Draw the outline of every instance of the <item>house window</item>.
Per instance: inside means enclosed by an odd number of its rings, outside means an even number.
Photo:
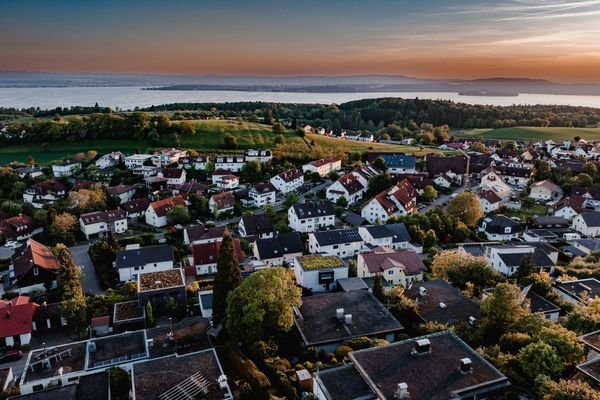
[[[393,270],[388,270],[388,275],[392,275],[393,274]]]
[[[35,276],[39,275],[39,271],[38,267],[34,267],[33,270],[33,272]]]
[[[139,267],[134,267],[135,272],[136,271],[139,270]]]
[[[506,227],[505,229],[505,233],[511,233],[511,228],[510,227]]]

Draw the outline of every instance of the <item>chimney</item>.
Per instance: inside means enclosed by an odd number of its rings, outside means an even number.
[[[408,399],[408,395],[409,395],[408,391],[408,387],[407,383],[403,382],[398,384],[395,393],[395,398],[399,400],[403,400]]]
[[[10,311],[6,311],[6,319],[9,320],[11,319],[11,313]]]
[[[421,286],[419,289],[420,296],[426,296],[427,292],[427,289],[426,288]]]
[[[470,316],[468,320],[469,325],[474,326],[475,326],[475,325],[477,321],[476,317]]]
[[[344,321],[346,325],[352,325],[352,314],[346,314],[344,317]]]
[[[460,361],[460,369],[461,373],[466,374],[471,372],[472,368],[472,362],[470,358],[462,358]]]
[[[337,309],[336,310],[336,318],[340,320],[344,319],[344,310],[343,308],[339,308]]]
[[[413,353],[414,354],[426,354],[430,353],[431,349],[431,344],[429,339],[420,339],[415,341],[415,347]]]
[[[441,309],[446,309],[447,307],[447,305],[445,303],[441,302],[440,301],[439,306]]]

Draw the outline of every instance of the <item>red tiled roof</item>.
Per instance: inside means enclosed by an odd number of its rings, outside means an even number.
[[[32,333],[32,322],[35,309],[40,306],[34,303],[29,303],[29,298],[25,296],[20,296],[15,299],[8,301],[0,300],[0,338],[3,338]]]
[[[111,222],[127,218],[126,217],[126,211],[119,209],[114,209],[116,210],[104,211],[105,212],[100,211],[92,212],[81,215],[81,219],[85,225],[95,224],[101,222]]]
[[[61,192],[66,192],[67,188],[62,183],[55,180],[47,180],[45,181],[39,182],[32,185],[29,189],[34,191],[36,194],[43,195],[49,194],[51,193],[56,195]]]
[[[346,190],[349,194],[353,194],[358,192],[364,189],[363,185],[354,174],[348,173],[337,180]]]
[[[14,238],[18,236],[23,236],[31,233],[38,227],[38,223],[31,217],[27,215],[19,215],[4,220],[0,222],[0,231],[5,237],[10,238]]]
[[[163,168],[161,172],[162,172],[163,177],[172,179],[174,178],[178,179],[182,177],[184,171],[183,169],[175,168]]]
[[[231,192],[221,192],[223,193],[216,194],[211,197],[211,198],[216,205],[219,210],[230,208],[235,206],[235,197],[233,193]]]
[[[212,264],[216,263],[221,245],[221,241],[216,242],[196,244],[192,246],[192,252],[193,262],[195,266],[201,265]],[[239,262],[243,261],[243,255],[242,253],[239,239],[234,239],[234,248]]]
[[[286,182],[290,182],[303,176],[303,172],[301,170],[297,169],[291,169],[277,175],[279,178]]]
[[[109,325],[110,321],[110,316],[99,316],[101,317],[96,317],[91,319],[91,323],[90,324],[92,328],[100,327]]]
[[[313,161],[309,163],[311,165],[318,168],[324,165],[337,162],[341,162],[341,159],[337,157],[331,156],[325,158]]]
[[[502,200],[494,191],[490,190],[486,190],[486,191],[479,193],[479,195],[480,199],[484,199],[488,201],[491,204],[495,204],[501,201]]]
[[[404,269],[406,275],[416,275],[427,270],[424,264],[415,252],[410,250],[396,251],[386,248],[375,248],[373,252],[359,254],[364,260],[366,266],[371,273],[379,273],[388,269],[395,268],[400,268]]]
[[[157,216],[161,217],[166,216],[168,212],[176,206],[181,205],[185,206],[185,200],[180,196],[175,196],[168,198],[150,203],[150,205],[154,210]]]

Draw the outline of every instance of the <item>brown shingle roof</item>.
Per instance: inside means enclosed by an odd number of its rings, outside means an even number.
[[[157,216],[161,217],[166,216],[168,212],[176,206],[181,205],[185,206],[185,200],[180,196],[174,196],[165,199],[153,202],[150,205],[154,210]]]
[[[363,258],[365,265],[371,273],[379,273],[392,268],[400,268],[404,269],[406,275],[416,275],[427,270],[424,264],[415,252],[410,250],[396,251],[386,248],[380,248],[373,249],[373,252],[362,253],[358,256]]]

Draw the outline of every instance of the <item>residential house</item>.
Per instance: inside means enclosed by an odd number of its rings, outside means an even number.
[[[44,205],[51,204],[58,200],[64,199],[67,194],[67,187],[59,181],[53,180],[47,180],[41,182],[35,183],[25,190],[23,194],[23,201],[26,203],[30,203],[35,208],[43,208]]]
[[[229,212],[233,212],[236,202],[235,195],[231,192],[223,192],[216,194],[212,195],[209,200],[209,207],[213,214],[217,217]]]
[[[308,234],[308,249],[310,254],[319,254],[332,256],[336,256],[344,258],[355,256],[363,247],[364,242],[356,229],[338,229],[335,230],[312,232]]]
[[[132,200],[122,203],[121,207],[127,214],[127,218],[136,218],[145,216],[146,211],[150,205],[150,200],[147,198],[141,198]]]
[[[313,392],[316,400],[353,399],[443,400],[448,399],[484,399],[501,398],[510,385],[508,378],[456,335],[448,331],[444,331],[395,343],[385,346],[349,352],[350,364],[322,371],[314,375]]]
[[[142,273],[155,272],[170,270],[174,268],[174,254],[172,245],[165,245],[145,247],[139,247],[139,245],[129,245],[123,250],[117,253],[115,263],[115,267],[119,274],[119,281],[124,282],[132,280],[137,280],[138,275]]]
[[[444,156],[437,154],[430,154],[425,157],[427,167],[426,168],[431,178],[434,178],[445,173],[447,174],[451,172],[457,175],[457,183],[463,182],[461,175],[466,174],[467,160],[466,156]]]
[[[505,183],[512,185],[526,187],[531,176],[532,169],[528,168],[519,167],[501,166],[495,166],[494,169],[496,173],[500,176]]]
[[[214,184],[218,188],[227,190],[232,189],[239,187],[239,176],[233,175],[230,171],[222,170],[217,170],[212,173],[211,178],[213,186]]]
[[[467,297],[457,288],[445,281],[440,279],[435,279],[418,283],[413,285],[404,292],[405,296],[414,301],[417,306],[417,311],[419,315],[424,322],[433,322],[453,326],[459,324],[467,324],[474,325],[480,320],[481,313],[479,304]]]
[[[178,167],[186,169],[194,168],[196,170],[206,170],[209,162],[209,155],[199,155],[196,157],[191,157],[189,156],[185,157],[181,157],[178,161]]]
[[[172,148],[170,149],[164,149],[153,155],[151,159],[152,163],[157,167],[164,167],[168,165],[174,164],[178,162],[180,158],[187,156],[187,150],[184,150]]]
[[[270,179],[270,183],[279,191],[284,194],[295,191],[301,187],[304,183],[304,176],[303,172],[297,169],[290,169],[275,176]]]
[[[591,237],[595,237],[600,236],[600,212],[589,211],[585,211],[580,214],[574,217],[572,221],[571,228],[585,236]]]
[[[16,168],[13,170],[21,179],[28,178],[34,179],[38,177],[43,176],[43,170],[41,167],[37,166],[26,166],[22,167]]]
[[[233,172],[240,172],[242,168],[246,162],[245,157],[240,155],[230,155],[226,156],[217,156],[215,159],[214,166],[215,170],[227,170]]]
[[[167,225],[168,221],[168,214],[171,210],[177,206],[185,207],[186,205],[185,200],[180,196],[174,196],[164,199],[160,200],[150,203],[145,213],[145,220],[147,224],[156,227],[162,227]]]
[[[497,195],[504,200],[509,199],[512,193],[512,188],[497,174],[493,168],[488,168],[482,172],[480,187],[482,191],[486,191],[491,190]]]
[[[560,295],[562,299],[571,303],[584,303],[588,301],[588,299],[593,299],[600,296],[600,281],[594,278],[588,278],[584,279],[578,279],[566,281],[561,281],[559,280],[555,283],[554,288],[555,292]]]
[[[535,200],[544,201],[557,201],[561,199],[563,195],[563,191],[559,186],[548,180],[536,182],[531,185],[529,197]]]
[[[302,172],[309,172],[319,174],[322,178],[328,175],[332,172],[338,172],[341,168],[342,160],[339,158],[334,156],[330,156],[325,158],[309,162],[302,167]]]
[[[45,290],[46,286],[51,287],[55,286],[58,271],[60,264],[58,259],[49,248],[32,239],[29,239],[27,245],[16,250],[11,259],[11,264],[9,267],[9,286],[13,286],[12,290],[22,293],[27,293],[32,290],[36,289]]]
[[[531,261],[534,269],[538,271],[553,272],[558,258],[558,251],[554,252],[548,249],[554,249],[547,244],[548,248],[538,247],[533,244],[520,244],[518,245],[492,245],[485,248],[485,256],[489,261],[492,267],[498,272],[506,276],[510,276],[514,274],[522,264],[525,257],[527,256],[531,257]]]
[[[189,200],[193,196],[197,197],[201,197],[206,195],[208,191],[208,186],[198,182],[194,179],[182,183],[184,184],[179,187],[178,192],[184,199]]]
[[[371,223],[385,223],[391,216],[405,216],[413,213],[417,211],[416,204],[416,198],[417,192],[409,181],[405,179],[387,191],[383,191],[377,195],[362,208],[361,212],[361,216]]]
[[[250,189],[248,194],[250,199],[252,199],[253,207],[263,207],[269,204],[274,204],[276,201],[276,190],[274,186],[269,183],[260,183],[255,185]]]
[[[358,233],[367,245],[374,247],[387,247],[393,249],[410,249],[418,252],[422,252],[422,247],[411,243],[411,237],[404,223],[395,223],[393,224],[362,226],[358,227]]]
[[[568,229],[570,225],[569,221],[565,218],[554,216],[535,216],[530,218],[527,222],[527,227],[530,229],[551,229],[549,230],[558,229]]]
[[[210,242],[194,244],[191,247],[192,254],[189,259],[190,265],[195,268],[197,275],[204,275],[216,273],[217,269],[217,261],[222,241],[216,241],[214,242]],[[244,259],[239,239],[234,239],[233,243],[234,245],[234,250],[239,263]]]
[[[186,182],[186,177],[187,173],[186,173],[185,169],[173,168],[163,168],[157,174],[158,177],[165,178],[167,179],[167,187],[174,189],[178,189],[182,184]]]
[[[103,155],[98,158],[95,162],[96,167],[99,169],[104,169],[114,167],[123,161],[125,157],[123,153],[119,152],[112,152]]]
[[[29,302],[29,297],[25,296],[18,296],[8,300],[0,300],[0,318],[2,322],[0,325],[0,343],[4,342],[2,347],[7,346],[11,347],[16,345],[27,346],[30,342],[33,330],[33,318],[37,307],[39,307],[37,304]]]
[[[111,195],[119,198],[120,204],[123,204],[133,199],[136,192],[136,188],[129,185],[119,184],[119,185],[108,187],[108,191]]]
[[[368,183],[369,179],[382,173],[373,167],[368,166],[359,168],[344,175],[330,185],[326,190],[326,199],[334,203],[341,197],[345,197],[349,204],[353,204],[361,200],[368,189]]]
[[[295,204],[288,209],[288,220],[290,229],[297,232],[307,233],[332,226],[335,224],[335,210],[332,202],[322,201],[312,201],[304,203]]]
[[[89,241],[90,237],[101,236],[107,232],[112,232],[117,234],[126,232],[128,228],[127,217],[127,212],[121,209],[115,209],[117,210],[103,211],[98,211],[82,214],[79,219],[80,225],[80,229]]]
[[[183,236],[184,238],[184,244],[189,245],[221,241],[224,235],[225,235],[226,227],[209,227],[202,225],[193,224],[185,227]]]
[[[408,287],[414,282],[422,282],[426,271],[426,267],[417,254],[411,250],[395,250],[385,247],[378,247],[370,251],[359,253],[357,259],[357,277],[373,277],[378,274],[386,281],[392,285],[397,286]]]
[[[498,210],[503,201],[501,197],[492,190],[485,190],[485,191],[478,193],[481,208],[485,215]]]
[[[76,173],[81,170],[82,166],[81,161],[71,160],[66,161],[52,165],[52,172],[53,176],[58,177],[68,177],[72,176]]]
[[[157,175],[160,170],[160,168],[155,166],[151,166],[141,165],[143,166],[135,167],[133,170],[133,174],[142,176],[145,180],[149,178]]]
[[[273,157],[272,151],[269,149],[249,149],[244,152],[244,156],[246,161],[258,161],[262,163],[269,162]]]
[[[6,240],[15,240],[20,241],[28,239],[43,232],[43,228],[33,217],[22,214],[18,214],[20,215],[4,219],[0,223],[0,232]]]
[[[271,238],[276,234],[271,218],[268,214],[253,214],[249,215],[243,215],[238,224],[238,229],[240,237],[247,238],[254,240],[256,239]]]
[[[339,279],[348,278],[348,266],[337,256],[315,255],[298,256],[294,260],[294,272],[297,284],[313,292],[332,291],[336,286],[336,281]]]
[[[531,290],[532,285],[528,285],[522,289],[519,297],[519,301],[522,305],[526,300],[529,304],[528,307],[531,313],[538,313],[542,315],[544,319],[556,322],[559,318],[559,315],[561,310],[558,306]],[[483,290],[483,299],[494,292],[494,288]]]
[[[124,158],[125,165],[127,168],[132,170],[140,167],[145,166],[150,162],[153,156],[154,155],[146,154],[133,154],[135,155],[128,156]]]
[[[576,195],[572,195],[562,199],[555,204],[554,209],[554,216],[563,218],[567,220],[572,221],[573,218],[578,215],[583,211],[584,211],[587,200],[584,196]]]
[[[594,252],[600,251],[600,239],[576,239],[567,241],[574,247],[582,253],[581,255],[588,255]]]
[[[412,155],[407,155],[403,153],[367,153],[367,162],[371,164],[378,158],[382,158],[385,162],[386,167],[388,172],[392,174],[412,174],[416,173],[416,157]]]
[[[404,328],[372,293],[362,290],[344,292],[337,292],[304,297],[301,306],[294,309],[294,322],[300,337],[302,347],[307,348],[311,347],[328,352],[332,352],[346,340],[360,337],[377,338],[384,338],[390,342],[394,341],[396,337]],[[351,393],[360,396],[347,398],[361,398],[359,393]]]
[[[482,219],[479,224],[478,231],[483,233],[488,240],[499,241],[509,241],[518,238],[521,231],[520,225],[514,220],[503,215],[494,215]]]
[[[252,244],[253,254],[254,258],[267,264],[275,266],[287,264],[292,264],[295,258],[301,256],[304,251],[304,246],[300,234],[297,232],[291,232],[289,233],[282,233],[272,238],[258,239]]]

